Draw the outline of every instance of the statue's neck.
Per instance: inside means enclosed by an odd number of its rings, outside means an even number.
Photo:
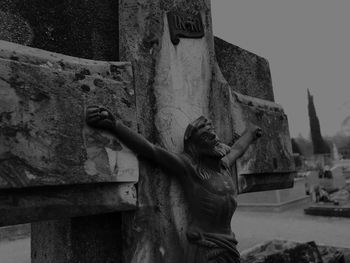
[[[213,157],[207,156],[201,155],[203,156],[198,156],[190,155],[185,153],[185,154],[189,159],[192,164],[193,167],[196,167],[197,175],[200,179],[205,180],[203,179],[208,179],[214,174],[220,172],[222,168],[222,164],[221,157]]]
[[[219,157],[202,156],[201,158],[200,156],[200,164],[205,167],[212,170],[216,171],[220,171],[221,167],[221,158]]]

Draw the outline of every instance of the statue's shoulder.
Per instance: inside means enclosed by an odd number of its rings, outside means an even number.
[[[226,170],[230,171],[232,167],[228,164],[227,160],[224,156],[224,158],[222,158],[220,162],[222,167]]]
[[[196,168],[196,164],[195,162],[189,155],[185,153],[181,153],[180,155],[179,153],[179,156],[186,170],[186,171],[191,173],[195,172]]]

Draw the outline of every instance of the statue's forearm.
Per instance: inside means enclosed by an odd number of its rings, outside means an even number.
[[[153,162],[165,171],[171,175],[180,176],[185,173],[185,168],[184,164],[179,156],[168,151],[151,143],[141,135],[133,131],[121,123],[116,123],[112,129],[111,132],[123,143],[136,154],[148,160]]]
[[[139,134],[133,131],[121,123],[117,122],[111,131],[116,137],[136,154],[140,155],[149,159],[153,159],[152,158],[154,154],[154,145],[151,143],[149,141]]]
[[[231,149],[230,153],[223,158],[223,161],[227,163],[229,167],[230,166],[233,165],[236,160],[240,157],[242,156],[249,146],[254,140],[255,137],[252,131],[248,130],[244,132],[244,133],[234,144],[231,148]]]
[[[236,152],[237,157],[240,157],[246,151],[249,146],[253,141],[254,140],[254,136],[252,132],[248,131],[246,131],[232,147],[231,150],[235,150]]]

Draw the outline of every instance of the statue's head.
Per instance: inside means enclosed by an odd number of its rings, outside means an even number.
[[[230,147],[220,141],[215,132],[212,123],[205,117],[202,116],[197,119],[187,126],[184,137],[184,151],[193,157],[207,156],[210,157],[222,158],[224,156],[230,151]]]

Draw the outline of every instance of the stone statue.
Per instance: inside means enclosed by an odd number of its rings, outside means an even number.
[[[235,198],[235,188],[230,168],[245,151],[251,143],[262,135],[262,130],[254,125],[250,125],[239,139],[230,147],[221,142],[217,136],[210,121],[204,117],[200,117],[187,127],[184,137],[184,151],[180,154],[172,153],[151,143],[141,136],[115,120],[114,116],[105,107],[91,106],[87,109],[86,122],[92,127],[109,131],[139,156],[152,162],[160,167],[168,174],[178,178],[188,201],[193,221],[188,228],[187,237],[189,244],[186,255],[187,263],[210,263],[214,262],[233,263],[240,262],[240,256],[236,246],[237,242],[230,226],[232,217],[237,205]]]

